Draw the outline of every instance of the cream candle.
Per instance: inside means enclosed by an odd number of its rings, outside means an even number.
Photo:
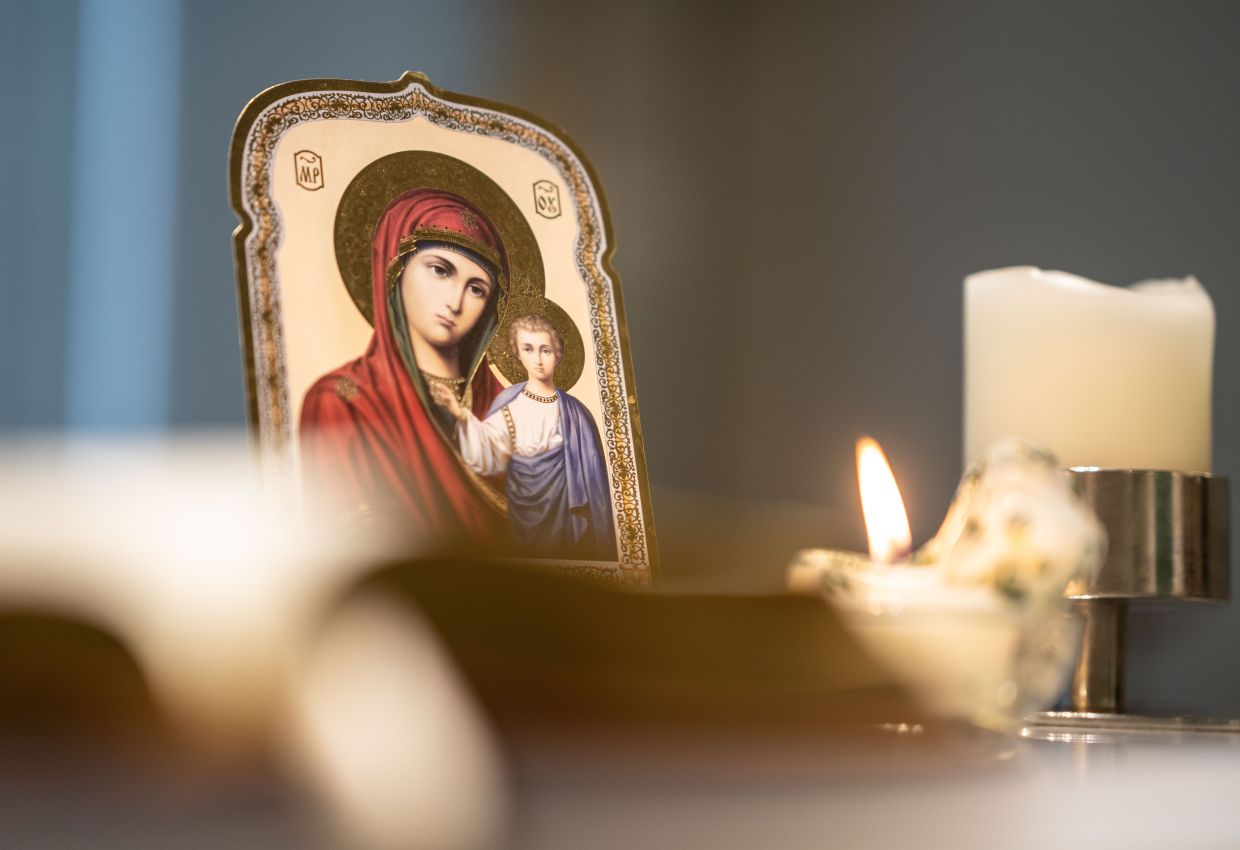
[[[1065,273],[1013,266],[968,276],[964,284],[965,462],[972,460],[991,442],[1015,433],[1050,447],[1065,465],[1209,472],[1211,464],[1211,381],[1215,321],[1212,301],[1196,279],[1146,281],[1122,289]]]

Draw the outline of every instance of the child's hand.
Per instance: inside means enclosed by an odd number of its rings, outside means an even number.
[[[442,384],[431,384],[430,389],[431,396],[434,403],[447,409],[456,420],[461,420],[465,417],[466,413],[452,389]]]

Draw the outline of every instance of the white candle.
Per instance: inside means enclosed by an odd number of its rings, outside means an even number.
[[[1144,282],[1122,289],[1061,272],[1014,266],[975,274],[965,279],[965,463],[998,438],[1015,433],[1048,446],[1065,465],[1209,472],[1211,464],[1211,383],[1215,318],[1211,300],[1195,278]]]

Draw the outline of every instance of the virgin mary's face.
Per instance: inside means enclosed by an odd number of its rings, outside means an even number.
[[[468,257],[445,248],[427,248],[415,252],[406,263],[400,278],[401,293],[410,335],[436,348],[453,348],[475,326],[482,314],[495,285],[488,270]]]

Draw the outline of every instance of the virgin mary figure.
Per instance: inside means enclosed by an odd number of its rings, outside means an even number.
[[[495,547],[504,537],[508,525],[504,496],[463,462],[450,439],[456,422],[448,411],[432,402],[430,387],[445,386],[464,407],[484,416],[503,387],[487,367],[486,350],[499,324],[509,278],[508,258],[496,228],[474,204],[448,191],[421,188],[400,194],[383,210],[373,236],[371,256],[374,332],[365,354],[317,379],[305,396],[300,422],[303,468],[313,480],[321,481],[333,506],[364,523],[391,522],[431,545],[477,544]]]

